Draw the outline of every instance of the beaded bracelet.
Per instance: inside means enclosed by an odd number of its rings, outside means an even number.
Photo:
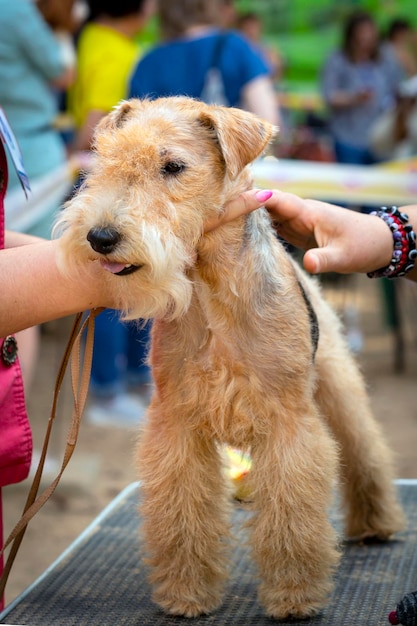
[[[403,276],[408,272],[413,269],[415,260],[417,256],[416,241],[416,235],[411,224],[408,223],[408,215],[399,211],[397,207],[394,206],[390,208],[384,207],[369,214],[379,216],[389,227],[393,236],[393,255],[390,264],[383,268],[374,271],[367,274],[369,278],[381,278],[379,277],[394,278]]]

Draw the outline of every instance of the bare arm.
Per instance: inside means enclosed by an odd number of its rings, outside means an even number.
[[[65,69],[62,74],[51,81],[52,86],[60,90],[64,90],[71,86],[75,79],[75,68],[70,67]]]
[[[368,101],[372,96],[371,92],[364,90],[364,91],[352,93],[343,91],[336,91],[330,96],[328,100],[328,104],[333,107],[339,109],[344,109],[349,108],[360,105]]]
[[[278,100],[271,79],[266,76],[261,76],[249,82],[242,90],[243,102],[244,108],[253,113],[268,121],[274,125],[279,126],[281,122]]]
[[[16,247],[33,243],[39,243],[45,240],[38,237],[24,233],[21,233],[13,231],[9,231],[5,230],[5,248],[9,248]]]
[[[21,247],[11,248],[0,251],[0,290],[2,294],[0,306],[0,337],[34,325],[100,306],[112,306],[113,302],[108,294],[104,273],[98,263],[92,262],[85,267],[81,267],[77,275],[63,276],[57,265],[58,240],[52,240],[25,246],[24,253]]]

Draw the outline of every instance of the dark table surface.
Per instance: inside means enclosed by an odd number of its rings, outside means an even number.
[[[150,588],[146,579],[146,570],[140,558],[139,523],[137,508],[140,490],[138,484],[132,484],[123,491],[42,576],[0,614],[0,624],[16,624],[32,626],[115,626],[199,624],[228,625],[232,624],[263,625],[277,623],[265,616],[257,600],[256,587],[256,575],[245,541],[245,531],[241,525],[249,513],[243,508],[236,504],[233,519],[234,535],[236,539],[231,575],[222,606],[211,615],[195,619],[189,619],[166,616],[150,599]],[[343,557],[336,576],[334,592],[326,609],[319,615],[309,620],[279,622],[283,626],[297,623],[318,626],[377,626],[388,625],[388,615],[405,593],[417,590],[417,481],[398,481],[399,492],[408,518],[408,528],[393,541],[383,544],[360,545],[347,543],[343,544]],[[332,517],[337,527],[341,522],[335,511]]]

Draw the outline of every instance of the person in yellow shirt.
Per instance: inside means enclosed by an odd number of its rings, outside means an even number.
[[[73,117],[75,126],[75,138],[71,147],[72,151],[89,150],[91,143],[93,131],[97,123],[121,100],[127,97],[129,77],[135,63],[142,53],[138,35],[144,28],[148,20],[154,12],[154,0],[88,0],[89,14],[87,21],[80,31],[77,43],[77,77],[68,97],[68,107]]]
[[[77,78],[68,96],[68,107],[73,116],[75,127],[75,138],[70,150],[76,152],[90,150],[95,126],[120,100],[127,98],[129,78],[134,65],[141,53],[140,34],[154,10],[154,0],[88,0],[89,16],[77,39]],[[135,322],[121,323],[118,312],[107,308],[96,318],[94,351],[91,374],[91,387],[90,400],[86,415],[90,422],[101,425],[128,426],[136,424],[144,413],[149,398],[150,370],[145,361],[149,337],[150,324],[143,327]]]

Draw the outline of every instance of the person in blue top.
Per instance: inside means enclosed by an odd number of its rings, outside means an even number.
[[[162,41],[145,55],[136,66],[130,80],[130,97],[151,98],[182,95],[205,100],[204,91],[208,71],[214,65],[218,70],[222,80],[225,98],[222,104],[246,109],[279,126],[280,119],[278,102],[267,64],[258,51],[237,32],[220,28],[221,5],[224,0],[160,0],[158,4]]]

